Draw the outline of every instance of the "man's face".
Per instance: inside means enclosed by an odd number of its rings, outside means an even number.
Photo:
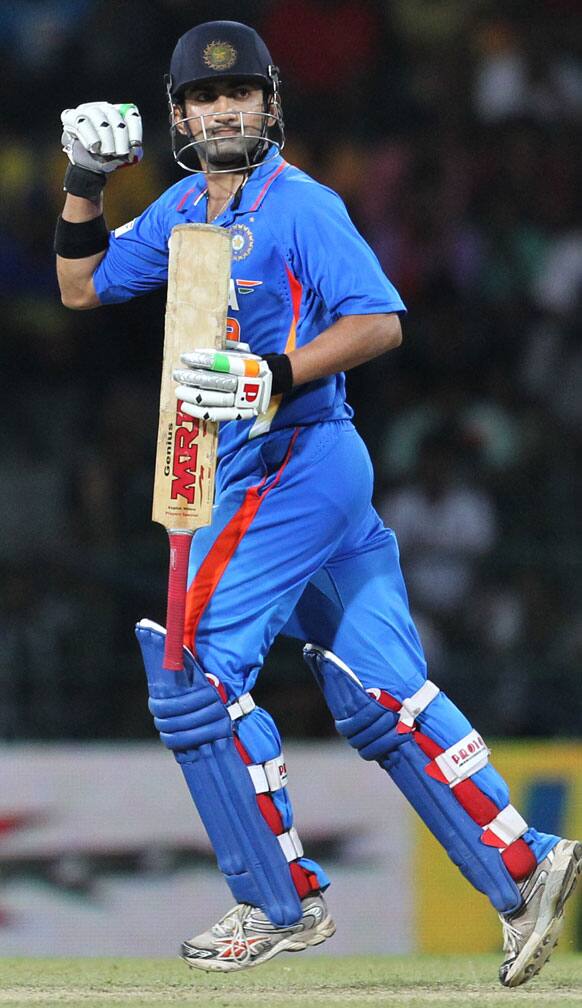
[[[217,79],[186,89],[183,101],[187,123],[194,141],[205,141],[195,148],[208,164],[221,166],[240,162],[251,158],[264,127],[264,97],[261,88],[249,82],[226,78]],[[188,133],[185,124],[179,124],[177,128],[181,133]],[[182,118],[181,110],[175,109],[176,122]]]

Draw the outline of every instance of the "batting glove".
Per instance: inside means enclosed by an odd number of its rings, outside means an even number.
[[[120,167],[138,162],[142,156],[142,120],[136,105],[131,103],[113,105],[107,102],[89,102],[72,109],[67,109],[60,115],[63,127],[62,140],[63,149],[72,164],[91,171],[108,174]]]
[[[263,358],[249,352],[247,344],[239,344],[243,349],[217,351],[211,348],[204,348],[184,354],[180,357],[188,369],[176,369],[173,373],[174,380],[179,383],[176,389],[176,396],[182,403],[182,411],[197,418],[212,421],[245,420],[250,419],[266,411],[271,398],[272,374],[267,363]]]

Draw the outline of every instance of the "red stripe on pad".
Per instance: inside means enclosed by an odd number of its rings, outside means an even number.
[[[528,844],[523,839],[519,839],[503,850],[501,854],[502,859],[511,877],[516,881],[521,881],[528,877],[535,869],[537,865],[536,858]]]
[[[471,819],[483,828],[495,819],[501,810],[470,778],[460,782],[451,789],[454,796]],[[519,838],[499,852],[507,870],[514,881],[519,882],[528,876],[535,868],[537,863],[534,855],[526,841]],[[442,747],[423,732],[419,731],[415,725],[413,739],[425,755],[432,761],[445,751]],[[400,710],[401,704],[385,690],[375,690],[371,693],[381,705],[393,711]],[[486,845],[503,847],[491,831],[485,831],[481,839]],[[433,771],[435,764],[431,762],[425,768],[426,772],[437,780],[441,779],[437,768]],[[443,778],[442,783],[448,784]]]
[[[240,741],[240,740],[235,733],[233,737],[235,746],[241,758],[246,765],[252,765],[253,761]]]
[[[315,874],[302,866],[296,860],[288,864],[293,883],[301,900],[312,892],[319,891],[320,887],[319,882]],[[267,794],[255,795],[260,811],[272,832],[278,836],[286,831],[280,814],[271,796]],[[245,765],[251,765],[253,761],[248,752],[235,733],[234,738],[235,746]]]
[[[401,704],[385,690],[377,689],[370,689],[366,691],[383,706],[398,714],[401,708]]]
[[[301,865],[297,860],[289,864],[292,879],[300,899],[302,899],[315,892],[319,892],[321,887],[318,879],[315,873],[309,871]]]

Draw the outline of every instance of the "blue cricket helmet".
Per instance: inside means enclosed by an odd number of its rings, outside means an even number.
[[[254,81],[271,91],[278,85],[278,73],[267,47],[256,31],[247,25],[232,21],[214,21],[201,24],[189,30],[179,39],[171,58],[169,88],[173,99],[178,101],[187,86],[215,78],[232,77]]]

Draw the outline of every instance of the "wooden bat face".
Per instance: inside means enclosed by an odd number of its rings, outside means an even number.
[[[172,371],[181,365],[180,355],[191,349],[223,346],[226,330],[231,249],[230,232],[212,225],[184,224],[173,228],[170,244],[165,332],[152,519],[168,529],[188,531],[210,523],[213,500],[217,434],[217,425],[196,419],[182,412],[180,403],[175,396]]]

